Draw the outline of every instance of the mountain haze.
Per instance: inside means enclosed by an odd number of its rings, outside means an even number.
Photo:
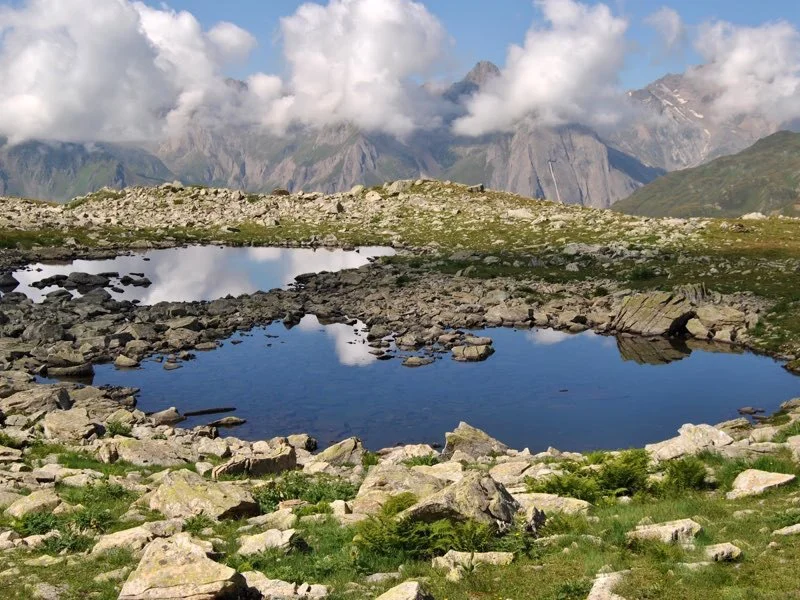
[[[669,75],[640,90],[630,92],[634,112],[626,127],[604,137],[584,125],[540,126],[531,119],[517,123],[514,130],[475,138],[456,136],[450,124],[465,112],[466,100],[501,74],[496,65],[483,60],[464,77],[441,92],[442,102],[452,108],[439,129],[419,130],[402,140],[387,134],[364,131],[351,124],[329,125],[318,129],[298,127],[281,137],[256,127],[210,127],[197,122],[158,144],[140,148],[113,144],[73,144],[32,141],[13,146],[0,146],[0,192],[62,201],[107,186],[116,188],[178,179],[185,183],[228,187],[260,192],[281,188],[329,193],[346,190],[357,184],[371,185],[397,179],[429,177],[470,184],[483,183],[495,189],[599,208],[607,208],[667,172],[700,165],[717,157],[737,152],[779,129],[779,125],[756,115],[717,121],[711,117],[713,96],[703,93],[697,78],[702,76],[702,67],[686,75]],[[246,86],[243,82],[230,80],[227,85]]]

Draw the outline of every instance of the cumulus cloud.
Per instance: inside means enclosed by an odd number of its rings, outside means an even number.
[[[467,102],[468,114],[455,122],[455,132],[466,135],[479,135],[495,131],[509,130],[521,119],[529,117],[539,124],[552,125],[575,122],[591,125],[607,125],[618,121],[622,95],[617,86],[618,75],[624,63],[626,47],[625,34],[628,24],[626,20],[615,16],[606,4],[587,5],[573,0],[536,0],[546,24],[533,26],[528,32],[523,46],[512,45],[508,52],[506,64],[501,74]]]
[[[224,73],[227,66],[247,58],[258,42],[250,33],[232,23],[220,22],[206,31],[190,12],[153,7],[130,0],[30,0],[16,7],[0,7],[0,134],[17,141],[34,137],[74,141],[92,140],[131,141],[159,138],[180,131],[192,122],[227,125],[258,123],[279,133],[295,123],[316,126],[347,120],[365,129],[376,129],[398,135],[435,123],[438,110],[432,95],[422,90],[413,77],[425,75],[441,55],[448,38],[440,23],[420,3],[407,0],[330,0],[327,5],[306,4],[280,22],[284,52],[290,71],[287,81],[273,75],[254,73],[240,86],[226,80]]]
[[[15,141],[31,138],[126,141],[159,137],[168,132],[171,122],[180,127],[199,108],[221,101],[218,90],[225,87],[222,71],[225,66],[246,56],[256,43],[252,35],[231,23],[220,23],[206,33],[191,13],[151,8],[141,3],[127,0],[30,0],[16,8],[0,7],[0,128],[0,133]]]
[[[800,31],[788,22],[780,21],[756,27],[737,26],[727,22],[716,22],[702,25],[694,45],[704,59],[706,64],[689,72],[690,76],[714,95],[713,108],[716,117],[723,118],[757,113],[782,122],[800,117]]]
[[[421,3],[404,0],[333,0],[326,6],[310,3],[302,5],[295,14],[281,20],[284,53],[290,67],[291,111],[298,120],[313,125],[327,124],[332,120],[352,122],[366,129],[378,129],[403,136],[416,128],[435,124],[437,113],[433,100],[412,77],[428,74],[441,58],[448,41],[448,36],[440,23]]]
[[[683,47],[686,40],[686,27],[679,13],[673,9],[665,6],[647,17],[645,23],[654,28],[659,35],[663,44],[663,49],[667,52],[672,52]]]

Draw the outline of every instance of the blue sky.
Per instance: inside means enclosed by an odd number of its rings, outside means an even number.
[[[683,71],[686,66],[697,62],[697,57],[690,51],[667,57],[653,52],[654,31],[643,22],[646,17],[665,5],[677,10],[690,28],[710,20],[726,20],[738,25],[756,25],[783,19],[800,27],[800,0],[674,0],[666,2],[650,0],[607,0],[607,4],[630,21],[629,38],[635,50],[628,54],[626,69],[622,72],[622,85],[630,88],[642,86],[666,73]],[[502,66],[509,43],[522,43],[526,32],[538,15],[530,0],[493,0],[486,2],[475,0],[424,0],[423,4],[438,17],[454,40],[453,60],[442,68],[441,76],[446,79],[457,78],[479,60],[488,59]],[[219,21],[230,21],[248,30],[258,38],[259,46],[247,64],[240,67],[230,75],[242,76],[255,71],[282,73],[280,46],[276,42],[280,18],[294,12],[303,2],[299,0],[194,0],[147,0],[148,4],[159,7],[165,4],[173,9],[191,11],[207,28]]]

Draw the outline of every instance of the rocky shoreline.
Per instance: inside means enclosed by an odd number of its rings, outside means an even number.
[[[684,425],[675,438],[637,450],[592,453],[516,450],[465,423],[446,435],[443,451],[425,443],[370,451],[355,437],[316,452],[317,441],[302,432],[258,442],[220,436],[215,424],[182,430],[183,415],[175,408],[148,415],[136,408],[136,389],[85,386],[96,364],[113,362],[119,369],[134,369],[151,356],[172,370],[199,351],[213,351],[233,334],[280,321],[290,327],[312,314],[324,323],[361,323],[374,355],[422,368],[444,353],[458,361],[484,361],[493,355],[492,338],[467,332],[495,327],[541,328],[619,336],[620,349],[639,362],[666,362],[680,354],[679,346],[736,351],[748,348],[790,360],[797,355],[765,347],[759,337],[776,302],[749,292],[715,293],[701,284],[666,278],[670,285],[653,290],[632,285],[640,277],[655,278],[695,258],[671,257],[674,245],[693,245],[710,225],[709,220],[648,220],[529,201],[479,189],[417,180],[327,197],[315,194],[257,196],[178,186],[99,194],[62,207],[24,201],[3,202],[0,218],[20,236],[35,227],[59,232],[60,245],[0,249],[0,271],[7,273],[33,261],[109,258],[123,252],[201,242],[344,246],[364,239],[406,247],[409,253],[346,271],[300,275],[289,288],[201,302],[165,302],[150,306],[113,298],[99,279],[77,275],[69,281],[86,286],[78,298],[62,287],[35,303],[9,285],[0,298],[0,590],[9,598],[119,598],[127,600],[258,598],[379,598],[386,600],[472,597],[489,589],[499,598],[526,592],[535,578],[551,598],[617,599],[645,588],[662,570],[652,557],[678,571],[701,572],[713,563],[735,563],[745,573],[752,567],[790,575],[798,528],[796,479],[800,454],[800,400],[787,400],[780,412],[759,425],[743,418],[715,425]],[[431,243],[436,234],[457,236],[471,223],[481,227],[484,241]],[[544,237],[517,247],[486,224],[517,232],[541,231]],[[238,237],[254,218],[276,235],[247,240]],[[670,584],[685,598],[685,580],[700,588],[707,583],[682,576]],[[535,269],[588,276],[553,280]],[[612,223],[632,234],[623,244],[613,239]],[[195,228],[189,239],[175,234],[174,227]],[[385,231],[375,239],[365,235],[366,227]],[[64,379],[61,383],[41,384],[38,376]],[[402,229],[408,213],[416,215],[411,227]],[[424,237],[414,237],[422,226],[433,227]]]

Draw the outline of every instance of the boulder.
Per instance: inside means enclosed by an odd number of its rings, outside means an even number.
[[[618,595],[613,593],[614,588],[618,586],[622,581],[625,575],[631,571],[620,571],[618,572],[611,572],[601,573],[596,576],[586,600],[626,600]]]
[[[748,469],[739,474],[733,482],[732,490],[725,495],[729,499],[734,499],[749,496],[758,495],[774,488],[788,484],[796,479],[796,475],[762,471],[754,469]]]
[[[173,520],[152,522],[106,535],[101,536],[91,551],[95,555],[118,549],[128,549],[136,554],[144,549],[151,541],[159,537],[168,537],[181,532],[184,522],[178,518]]]
[[[249,455],[239,455],[235,456],[225,463],[216,467],[212,471],[212,478],[217,479],[223,475],[231,475],[244,474],[254,477],[259,477],[269,474],[275,474],[296,468],[297,464],[297,456],[294,447],[287,445],[282,445],[275,448],[269,448],[267,453],[256,453]]]
[[[61,504],[61,500],[52,489],[45,489],[36,491],[15,501],[5,510],[5,514],[13,518],[20,519],[29,514],[44,513],[50,513]]]
[[[796,535],[800,535],[800,523],[793,525],[782,528],[772,532],[773,535],[783,536]]]
[[[449,483],[453,483],[461,480],[464,475],[464,466],[459,462],[451,460],[450,461],[429,466],[425,465],[419,465],[412,467],[412,470],[435,477]]]
[[[362,441],[354,436],[329,447],[314,457],[314,462],[324,462],[334,466],[353,465],[360,465],[364,452]]]
[[[734,328],[745,326],[746,316],[743,312],[731,307],[716,305],[706,305],[696,309],[696,317],[707,330],[735,329]]]
[[[47,412],[59,409],[67,410],[72,406],[72,402],[66,389],[59,386],[42,385],[31,389],[18,392],[0,400],[0,411],[7,416],[15,414],[31,415],[40,412]]]
[[[248,524],[258,526],[265,527],[269,529],[275,529],[283,531],[291,529],[296,525],[298,518],[294,513],[291,508],[283,508],[264,515],[261,515],[248,519]]]
[[[69,410],[55,410],[46,414],[43,421],[44,436],[48,439],[70,442],[79,442],[89,438],[93,435],[100,435],[102,431],[101,427],[90,418],[86,409],[77,407]]]
[[[655,461],[665,461],[687,456],[698,454],[706,450],[727,446],[733,443],[734,439],[726,433],[709,425],[703,424],[699,425],[685,424],[678,430],[679,436],[662,442],[646,445],[645,448]]]
[[[673,543],[690,544],[694,539],[702,530],[702,526],[691,519],[682,519],[674,521],[656,524],[640,525],[626,535],[629,540],[654,540],[666,543]]]
[[[237,553],[243,556],[248,556],[261,553],[269,549],[275,549],[284,552],[289,552],[294,544],[298,541],[297,531],[293,529],[279,530],[281,529],[270,529],[265,532],[253,535],[244,536],[239,539],[240,548]]]
[[[407,581],[394,587],[377,597],[376,600],[433,600],[432,596],[427,593],[419,582],[415,581]]]
[[[208,556],[212,551],[211,543],[195,540],[185,532],[166,539],[157,539],[148,544],[136,569],[130,574],[119,595],[119,600],[174,600],[188,598],[195,600],[215,600],[239,598],[244,592],[244,579],[233,569],[211,560]]]
[[[471,426],[464,422],[460,422],[455,430],[445,434],[446,442],[445,447],[441,455],[443,460],[448,460],[453,457],[454,452],[459,451],[475,459],[481,457],[503,454],[509,449],[506,445],[491,437],[481,430]]]
[[[18,449],[4,446],[0,446],[0,464],[8,464],[18,462],[22,460],[22,451]]]
[[[139,361],[124,354],[121,354],[116,357],[114,361],[114,365],[119,368],[126,369],[130,369],[135,368],[139,366]]]
[[[683,294],[668,292],[650,292],[634,294],[626,297],[616,317],[612,323],[612,328],[619,332],[629,332],[649,336],[673,335],[680,332],[694,315],[693,307]]]
[[[523,483],[525,479],[529,474],[533,466],[531,462],[523,460],[517,460],[500,463],[491,468],[489,472],[490,476],[496,481],[508,487],[516,486]]]
[[[737,560],[742,554],[742,550],[738,547],[730,543],[722,543],[705,547],[705,555],[707,559],[716,562],[728,562]]]
[[[462,552],[450,550],[443,556],[432,559],[432,567],[436,569],[447,570],[448,572],[447,578],[451,580],[459,580],[464,572],[471,572],[477,567],[484,565],[501,566],[505,566],[510,565],[514,558],[514,554],[510,552]]]
[[[155,426],[166,425],[173,425],[181,422],[187,419],[174,407],[169,407],[169,408],[150,414],[149,417]]]
[[[462,480],[424,499],[402,512],[399,517],[417,521],[430,522],[442,519],[451,519],[459,521],[471,520],[505,527],[512,524],[519,505],[503,486],[485,474],[473,472],[464,476]]]
[[[420,472],[399,464],[380,464],[371,469],[359,489],[357,496],[351,503],[352,509],[354,513],[371,514],[376,513],[390,497],[403,493],[412,493],[419,501],[443,489],[446,485],[444,481],[436,477]]]
[[[560,513],[575,515],[587,514],[592,505],[588,502],[570,497],[562,497],[554,494],[540,493],[521,493],[512,495],[529,518],[535,510],[543,511],[545,514]]]
[[[171,518],[186,518],[202,514],[214,519],[239,518],[258,514],[258,505],[248,491],[232,483],[210,482],[187,469],[168,473],[161,480],[161,485],[149,496],[149,508],[156,510]]]
[[[318,600],[327,596],[329,591],[322,585],[312,585],[305,583],[299,585],[279,580],[268,579],[264,574],[256,571],[248,571],[241,574],[246,582],[246,586],[253,597],[271,600]]]
[[[131,438],[116,438],[106,441],[98,448],[97,455],[103,462],[113,463],[119,460],[128,462],[138,466],[155,466],[172,467],[184,465],[195,457],[191,456],[188,451],[173,442],[165,440],[152,440],[146,439],[142,440]]]
[[[452,354],[453,360],[460,362],[479,362],[485,360],[494,353],[494,348],[490,345],[487,344],[483,345],[470,345],[454,346],[452,349]]]
[[[383,449],[377,452],[380,458],[382,464],[398,464],[411,459],[427,457],[437,457],[438,453],[434,448],[426,444],[411,444],[401,446]]]

